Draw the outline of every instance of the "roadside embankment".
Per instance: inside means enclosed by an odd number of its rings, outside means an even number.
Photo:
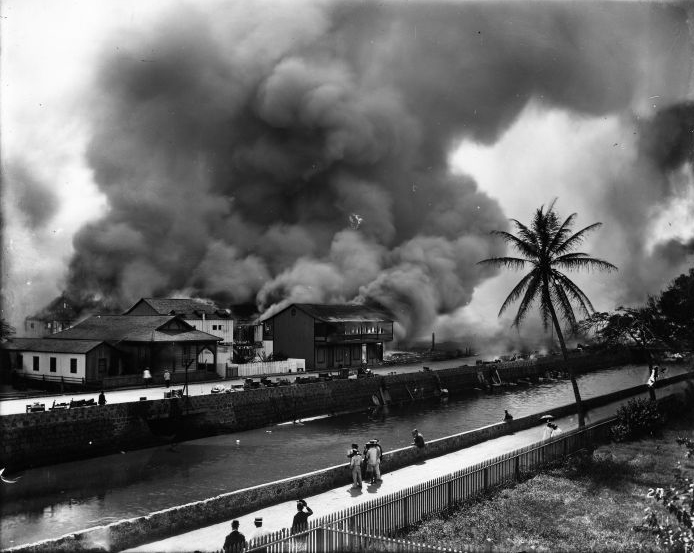
[[[444,387],[453,395],[464,393],[480,385],[480,379],[511,381],[523,378],[535,380],[549,370],[565,370],[564,364],[555,359],[480,366],[467,366],[437,371],[426,371],[357,379],[327,380],[309,384],[254,389],[227,394],[217,394],[113,404],[101,406],[0,416],[0,431],[3,437],[0,465],[13,470],[52,464],[163,444],[173,439],[189,439],[256,428],[296,419],[328,414],[359,411],[373,405],[374,397],[389,397],[391,402],[400,403],[435,398]],[[587,372],[627,363],[630,359],[627,353],[610,356],[582,356],[569,360],[575,372]]]
[[[15,548],[10,551],[39,552],[65,550],[105,550],[116,551],[217,523],[272,505],[301,497],[308,497],[343,485],[349,481],[349,472],[346,463],[310,473],[221,495],[201,501],[166,509],[144,516],[86,530],[58,538]],[[412,446],[384,453],[383,472],[390,472],[423,460],[447,454],[472,445],[537,426],[539,421],[539,414],[519,418],[509,423],[498,423],[475,430],[429,442],[421,453]],[[585,402],[588,409],[595,408],[646,391],[645,384],[592,399]],[[550,413],[559,418],[575,412],[575,405],[566,405],[543,413]],[[692,378],[691,373],[662,380],[660,386],[664,387]]]

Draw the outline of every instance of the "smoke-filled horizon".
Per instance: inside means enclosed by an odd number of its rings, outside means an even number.
[[[396,314],[401,338],[425,335],[436,327],[453,336],[462,319],[456,318],[494,272],[475,263],[505,250],[488,232],[507,228],[508,218],[524,219],[531,214],[510,212],[464,170],[452,171],[449,158],[463,140],[495,145],[531,104],[542,110],[558,110],[579,118],[617,118],[633,132],[630,161],[591,190],[591,208],[580,216],[605,223],[594,252],[620,266],[616,296],[623,302],[637,301],[680,272],[692,250],[691,238],[675,236],[645,247],[655,214],[679,196],[692,198],[692,39],[686,7],[675,4],[430,2],[400,3],[307,2],[282,4],[218,4],[215,9],[186,6],[162,15],[151,29],[108,37],[101,49],[88,106],[89,136],[84,159],[107,203],[106,212],[76,232],[63,286],[69,296],[90,305],[95,301],[108,308],[124,309],[141,297],[178,296],[210,298],[225,305],[251,301],[268,314],[292,302],[326,303],[356,301],[381,304]],[[23,186],[19,168],[13,192],[29,226],[39,226],[51,203],[35,201],[42,187]],[[558,210],[566,217],[574,210],[572,196],[582,192],[549,186],[535,207],[559,195]],[[514,187],[515,174],[508,174],[508,187]],[[654,97],[658,107],[644,112]]]

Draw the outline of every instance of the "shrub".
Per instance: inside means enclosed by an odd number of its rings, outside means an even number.
[[[653,436],[659,431],[664,422],[664,416],[659,410],[656,402],[645,399],[632,399],[627,404],[620,407],[617,412],[617,422],[612,428],[612,435],[614,440],[618,442],[626,441],[638,438],[644,436]]]

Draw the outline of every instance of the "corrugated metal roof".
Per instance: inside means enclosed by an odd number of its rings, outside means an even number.
[[[2,344],[2,349],[17,351],[25,351],[55,353],[87,353],[104,342],[97,340],[63,340],[51,338],[14,338],[11,340]]]
[[[180,317],[172,316],[95,315],[67,330],[54,334],[52,338],[67,340],[100,340],[114,342],[122,341],[137,342],[207,341],[220,341],[221,338],[195,329]],[[183,326],[183,330],[165,328],[175,319]]]
[[[179,315],[187,319],[201,319],[204,312],[206,318],[227,319],[231,318],[231,314],[215,305],[202,300],[194,299],[160,298],[142,298],[124,314],[127,314],[135,308],[140,302],[144,302],[161,315]]]
[[[294,307],[303,311],[314,318],[324,322],[334,323],[337,322],[392,322],[393,319],[384,311],[362,305],[352,304],[318,304],[296,303],[289,306],[282,311]]]

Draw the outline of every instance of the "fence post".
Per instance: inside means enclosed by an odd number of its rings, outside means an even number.
[[[489,485],[489,467],[485,466],[483,471],[484,485],[484,489],[487,490]]]
[[[326,546],[324,538],[325,531],[323,527],[320,526],[315,529],[315,544],[316,550],[321,552],[326,551]]]
[[[515,459],[515,463],[514,470],[516,482],[520,480],[520,456],[516,454]]]
[[[409,500],[408,502],[408,497],[406,494],[403,498],[403,519],[404,527],[407,528],[409,527],[408,506]]]
[[[453,480],[449,480],[447,487],[448,489],[448,506],[451,507],[453,503]]]

